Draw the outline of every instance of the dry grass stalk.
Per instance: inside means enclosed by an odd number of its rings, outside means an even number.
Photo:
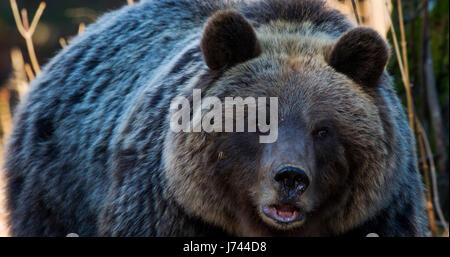
[[[10,95],[9,90],[7,87],[3,87],[0,91],[0,122],[2,132],[1,145],[3,145],[4,141],[4,140],[11,129],[12,127],[12,123],[11,112],[9,107],[9,103]]]
[[[422,133],[421,129],[417,129],[417,138],[422,164],[424,179],[426,185],[430,185],[430,181],[428,172],[427,172],[429,169],[424,145],[423,140],[424,136]],[[436,226],[435,222],[435,218],[432,201],[431,191],[429,190],[429,186],[427,186],[425,204],[426,202],[426,208],[428,215],[430,226],[430,230],[433,237],[437,236]]]
[[[352,6],[356,21],[359,26],[361,23],[361,21],[359,13],[360,13],[359,8],[357,1],[353,0],[352,1]]]
[[[427,169],[424,169],[424,175],[429,173],[426,171],[429,171],[431,175],[431,182],[428,177],[428,182],[426,182],[428,189],[433,191],[432,203],[430,198],[427,207],[433,207],[434,202],[434,207],[442,225],[447,232],[448,230],[448,226],[443,214],[442,209],[440,205],[439,196],[437,187],[438,187],[436,176],[435,166],[432,151],[428,139],[422,126],[419,121],[420,120],[415,119],[415,123],[417,131],[417,137],[420,145],[420,140],[425,147],[425,152],[421,151],[422,159],[426,155],[425,161],[427,158],[429,161],[429,166],[427,165]],[[411,104],[413,106],[412,99],[411,92],[410,88],[412,87],[409,77],[408,63],[407,52],[407,43],[405,39],[405,34],[403,18],[402,5],[402,0],[397,0],[397,6],[399,17],[400,30],[401,38],[402,54],[402,64],[404,68],[404,85],[407,92],[407,99],[409,94],[411,100]],[[414,120],[414,110],[409,114],[411,115],[410,119]],[[414,126],[412,126],[413,131],[414,133]],[[398,60],[401,56],[397,56]],[[424,177],[427,178],[428,174]],[[412,107],[412,111],[414,107]]]
[[[127,0],[128,5],[133,5],[134,4],[134,0]]]
[[[61,37],[59,40],[59,43],[62,48],[65,48],[67,45],[67,43],[65,39]]]
[[[446,221],[440,204],[438,188],[437,187],[438,183],[437,182],[436,170],[432,152],[430,144],[428,138],[424,135],[424,131],[423,127],[420,122],[416,119],[417,125],[417,129],[420,130],[425,148],[426,158],[428,160],[429,164],[429,170],[431,177],[432,191],[434,207],[439,218],[441,224],[444,228],[445,232],[449,230],[448,224]]]
[[[80,23],[78,29],[78,35],[82,34],[84,32],[85,28],[85,23]]]
[[[35,76],[32,69],[30,64],[28,63],[26,63],[24,69],[25,67],[25,69],[28,79],[30,82],[34,80]]]
[[[402,11],[399,11],[400,27],[402,42],[402,50],[403,56],[400,52],[396,33],[390,15],[388,15],[397,60],[401,74],[403,83],[406,93],[409,120],[411,128],[414,134],[416,127],[420,153],[423,164],[424,181],[427,189],[427,196],[426,205],[430,221],[431,231],[434,237],[436,233],[434,210],[438,213],[439,218],[446,231],[448,231],[448,226],[443,215],[438,196],[434,162],[432,158],[432,152],[428,140],[420,123],[414,116],[414,108],[411,90],[411,84],[409,80],[406,43],[403,21],[403,15]],[[398,9],[402,8],[400,0],[398,0]],[[431,182],[428,173],[429,171],[431,175]],[[429,159],[429,165],[425,162]],[[431,197],[431,189],[433,193]],[[387,1],[386,6],[388,10]]]
[[[29,64],[25,64],[21,50],[18,48],[13,48],[11,51],[11,58],[12,68],[13,72],[11,80],[11,89],[15,90],[18,94],[20,99],[21,99],[28,89],[28,81],[34,80],[34,75]]]
[[[412,98],[411,87],[410,83],[405,71],[407,67],[403,61],[403,58],[401,53],[400,52],[399,46],[394,26],[391,18],[388,14],[391,32],[395,51],[403,83],[406,93],[408,112],[409,123],[413,133],[413,135],[415,131],[414,112],[414,103]],[[389,7],[386,1],[386,9],[389,13]],[[400,8],[402,7],[397,7]],[[403,33],[404,35],[404,30]],[[406,53],[406,48],[405,51]]]
[[[73,39],[70,37],[66,40],[66,39],[62,37],[59,39],[59,43],[62,48],[68,47],[67,46],[69,42]],[[85,28],[85,24],[84,23],[80,23],[79,25],[77,34],[79,35],[83,33]]]
[[[40,73],[40,67],[36,55],[32,39],[34,33],[41,16],[46,6],[45,2],[41,2],[32,21],[31,25],[29,25],[27,12],[24,8],[22,11],[22,15],[19,13],[17,5],[16,0],[10,0],[11,7],[16,24],[18,30],[22,37],[25,39],[28,52],[35,75]]]

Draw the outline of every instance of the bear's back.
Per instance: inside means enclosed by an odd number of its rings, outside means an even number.
[[[142,137],[153,138],[155,151],[148,155],[156,172],[159,166],[164,133],[163,129],[167,114],[170,100],[206,68],[202,58],[199,43],[204,23],[211,14],[220,9],[237,8],[257,27],[278,19],[296,22],[311,22],[326,33],[338,35],[350,28],[343,16],[336,12],[323,9],[318,1],[271,0],[242,2],[221,0],[212,1],[192,0],[153,0],[123,8],[103,16],[47,64],[42,72],[32,84],[31,89],[15,118],[15,128],[12,134],[5,167],[8,180],[8,207],[11,212],[11,227],[29,227],[29,231],[39,231],[32,228],[41,222],[37,216],[43,213],[58,213],[58,219],[43,225],[40,234],[50,235],[59,229],[59,222],[66,227],[80,228],[77,233],[88,235],[95,234],[95,223],[110,185],[118,145],[137,144]],[[123,133],[132,134],[136,142],[121,142]],[[148,108],[149,116],[142,117],[138,116],[144,107]],[[153,183],[161,183],[157,178]],[[41,210],[33,210],[37,205]]]
[[[19,107],[15,119],[15,128],[11,136],[5,165],[8,182],[8,207],[11,211],[12,227],[26,224],[14,224],[14,217],[23,216],[32,211],[29,208],[44,199],[49,202],[43,203],[48,212],[59,213],[61,220],[71,220],[71,226],[78,227],[83,223],[92,224],[95,219],[110,184],[110,158],[114,150],[114,139],[126,117],[126,112],[133,107],[145,87],[150,87],[149,99],[156,105],[163,100],[167,102],[171,95],[163,85],[156,83],[153,89],[151,83],[157,80],[158,74],[171,72],[164,70],[168,63],[173,67],[177,64],[170,63],[185,46],[198,38],[210,6],[194,6],[191,1],[150,1],[123,8],[105,15],[96,23],[88,27],[84,33],[76,38],[51,61],[33,83],[24,103]],[[77,231],[82,234],[92,234],[92,231]],[[30,218],[30,231],[34,223]]]

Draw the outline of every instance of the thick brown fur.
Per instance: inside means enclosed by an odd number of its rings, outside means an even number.
[[[370,87],[378,85],[379,79],[389,58],[389,48],[386,43],[377,32],[372,29],[361,27],[350,31],[343,35],[335,45],[330,54],[328,62],[333,67],[339,72],[346,74],[360,84]]]
[[[195,0],[157,0],[139,3],[109,14],[91,26],[50,62],[34,82],[27,98],[18,111],[6,158],[7,196],[11,233],[16,236],[64,236],[70,232],[84,236],[195,236],[212,235],[257,236],[365,236],[369,233],[377,233],[381,236],[423,236],[427,234],[420,176],[417,170],[414,140],[402,106],[393,89],[392,82],[384,68],[388,55],[387,43],[371,30],[353,27],[339,11],[326,8],[324,1],[308,0],[211,1]],[[194,88],[202,89],[202,97],[214,96],[223,101],[225,97],[278,97],[278,139],[274,144],[260,144],[258,133],[198,132],[194,133],[174,132],[170,129],[169,103],[177,96],[186,96],[192,103]],[[310,182],[305,192],[288,197],[273,175],[283,165],[302,167]],[[263,214],[263,206],[287,202],[295,207],[307,217],[301,222],[290,224],[276,222]],[[191,115],[206,115],[206,110],[191,109]],[[316,131],[325,129],[329,133],[318,138]]]
[[[239,12],[228,10],[216,12],[206,23],[201,42],[200,47],[204,55],[205,61],[209,68],[214,70],[237,64],[255,57],[260,53],[260,47],[253,29],[246,19]]]

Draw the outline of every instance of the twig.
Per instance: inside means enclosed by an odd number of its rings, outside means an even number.
[[[11,80],[10,89],[16,91],[19,97],[16,102],[16,99],[10,99],[11,108],[16,106],[16,105],[23,97],[28,88],[28,82],[32,80],[28,79],[30,75],[27,75],[27,66],[31,72],[31,76],[35,75],[32,73],[30,65],[26,66],[23,57],[21,50],[18,48],[13,48],[11,52],[12,75]]]
[[[35,76],[31,67],[30,64],[26,63],[24,67],[25,67],[25,71],[27,75],[29,81],[32,82],[30,81],[34,80]]]
[[[64,48],[68,45],[67,44],[66,40],[62,37],[59,39],[59,43],[63,49]]]
[[[439,200],[439,196],[437,190],[437,182],[434,161],[432,158],[432,151],[427,137],[425,136],[423,128],[418,120],[414,116],[414,106],[412,100],[411,89],[411,85],[409,81],[408,66],[407,59],[406,42],[404,34],[403,18],[401,2],[402,1],[398,0],[398,4],[400,24],[400,28],[402,36],[402,41],[403,59],[400,52],[394,27],[390,15],[388,15],[392,34],[395,51],[407,97],[408,111],[408,115],[411,128],[414,134],[414,127],[417,126],[417,138],[422,159],[422,163],[424,171],[424,177],[427,188],[427,199],[426,204],[430,221],[431,231],[434,236],[436,235],[435,220],[433,209],[433,203],[440,220],[447,232],[448,230],[448,226],[443,215]],[[429,171],[431,175],[431,182],[428,173]],[[430,189],[433,193],[431,198]],[[428,167],[427,158],[429,162],[429,166]]]
[[[426,208],[428,215],[430,228],[432,236],[434,237],[437,235],[435,222],[435,218],[432,201],[430,180],[428,172],[429,168],[426,156],[425,148],[423,143],[424,139],[423,131],[419,128],[417,130],[417,139],[419,147],[420,154],[422,161],[421,163],[422,165],[424,180],[426,188],[426,195],[427,195],[425,200]],[[416,122],[418,123],[418,121],[416,118]]]
[[[350,1],[352,2],[352,6],[356,21],[359,26],[361,22],[360,19],[357,3],[356,4],[355,0]]]
[[[29,27],[28,14],[26,9],[22,9],[21,13],[22,17],[22,21],[23,25],[25,31],[28,31],[29,29]]]
[[[7,87],[4,87],[0,89],[0,122],[2,135],[0,143],[3,144],[3,139],[7,137],[7,134],[11,131],[12,123],[11,110],[10,112],[9,103],[10,95],[9,91]]]
[[[59,38],[59,43],[62,48],[68,47],[67,46],[67,45],[72,39],[73,38],[68,38],[67,41],[64,37],[60,37],[62,38]],[[78,27],[78,30],[77,34],[79,35],[83,33],[85,28],[85,24],[84,23],[80,23]]]
[[[448,224],[445,219],[440,203],[438,190],[438,186],[434,161],[432,157],[432,151],[428,140],[426,137],[422,136],[424,145],[425,146],[426,154],[429,159],[430,170],[432,186],[433,197],[434,203],[434,207],[436,211],[441,223],[446,231],[450,230],[449,229]],[[422,126],[418,120],[416,120],[417,124],[417,128],[422,132],[424,131]]]
[[[35,52],[32,37],[39,21],[46,6],[45,2],[41,2],[37,10],[30,26],[28,26],[28,17],[26,9],[22,9],[22,15],[20,15],[18,9],[17,5],[16,0],[10,0],[10,4],[16,24],[18,30],[22,37],[25,39],[28,52],[35,74],[40,74],[40,68]]]
[[[85,28],[85,22],[84,24],[83,22],[79,24],[78,31],[78,35],[82,34],[84,32]]]
[[[414,105],[412,97],[411,89],[409,81],[406,75],[405,70],[406,69],[402,60],[403,60],[402,56],[400,52],[397,38],[394,26],[393,25],[392,20],[389,14],[388,14],[393,42],[397,60],[402,78],[404,86],[406,93],[407,102],[408,110],[408,116],[411,129],[414,135],[415,128],[414,117]],[[386,1],[386,10],[388,10],[388,6]]]

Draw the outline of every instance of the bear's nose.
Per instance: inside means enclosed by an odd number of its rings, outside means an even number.
[[[309,180],[308,177],[303,169],[297,167],[287,166],[282,168],[277,172],[276,173],[274,178],[282,187],[291,191],[293,190],[302,193],[305,191],[309,184]]]

